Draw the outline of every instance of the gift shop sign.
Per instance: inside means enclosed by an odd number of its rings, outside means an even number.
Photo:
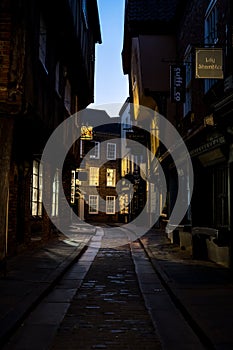
[[[223,79],[223,66],[222,49],[200,48],[196,48],[195,57],[196,57],[195,78],[214,79]]]
[[[185,65],[171,65],[170,68],[170,92],[171,102],[178,103],[180,102],[183,103],[185,102],[185,98],[186,90],[185,92],[186,82],[186,69]]]

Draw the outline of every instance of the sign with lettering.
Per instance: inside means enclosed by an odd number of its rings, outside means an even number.
[[[214,48],[216,49],[208,48],[196,48],[196,60],[195,77],[199,79],[201,78],[208,79],[223,79],[223,60],[222,49]]]
[[[225,137],[224,136],[220,136],[215,138],[214,138],[208,142],[204,144],[203,144],[197,148],[190,151],[191,158],[192,157],[193,157],[208,151],[220,146],[226,143]]]
[[[80,139],[83,140],[92,140],[93,138],[93,127],[91,126],[82,125],[81,128],[81,135]]]
[[[185,101],[185,96],[186,76],[186,69],[185,65],[171,65],[170,68],[170,86],[171,102],[180,103],[184,103]]]

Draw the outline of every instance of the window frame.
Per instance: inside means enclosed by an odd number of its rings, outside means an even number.
[[[30,203],[31,215],[34,217],[42,217],[43,215],[43,203],[42,199],[43,195],[43,165],[40,161],[36,160],[33,160],[32,171],[31,183],[30,194]],[[37,171],[35,173],[34,170],[36,167]]]
[[[89,186],[99,186],[99,167],[90,167],[89,170]],[[92,175],[93,170],[94,171],[93,169],[95,169],[96,174],[94,175]],[[97,178],[98,175],[98,180]]]
[[[59,212],[59,189],[60,185],[59,180],[59,169],[56,169],[54,176],[53,182],[52,185],[52,204],[51,213],[52,217],[57,217]]]
[[[116,187],[116,169],[114,168],[107,168],[106,171],[106,187]],[[112,173],[113,174],[112,177],[111,181],[108,181],[110,176],[110,175],[107,174],[110,173],[108,174]]]
[[[91,214],[98,214],[99,212],[99,195],[89,195],[89,200],[88,213]],[[96,203],[94,205],[96,209],[95,210],[91,210],[93,209],[93,206],[91,204],[91,200],[94,199],[95,197]]]
[[[112,143],[108,142],[107,145],[107,157],[105,157],[109,160],[116,160],[116,143]],[[109,150],[110,147],[114,146],[113,156],[111,156],[111,152],[113,151]]]
[[[100,142],[98,141],[92,141],[96,144],[95,145],[90,151],[90,159],[99,159],[100,157]]]
[[[116,196],[106,196],[106,214],[113,215],[116,213]],[[111,209],[109,206],[109,203],[112,203],[113,201],[113,207],[112,210],[113,208],[112,212],[110,209],[109,211],[109,207]]]

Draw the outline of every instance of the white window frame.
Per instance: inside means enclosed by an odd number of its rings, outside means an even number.
[[[89,214],[98,214],[99,208],[99,195],[89,195]]]
[[[109,187],[115,187],[116,185],[116,169],[111,168],[107,168],[106,171],[106,186]]]
[[[116,197],[114,196],[106,196],[106,214],[110,214],[114,215],[115,213],[116,207],[115,209],[116,205]]]
[[[46,73],[48,73],[46,58],[47,58],[47,26],[42,15],[40,15],[40,19],[39,36],[39,58],[44,68]]]
[[[52,207],[51,214],[53,217],[57,217],[58,216],[59,204],[59,171],[60,170],[56,169],[52,186]]]
[[[42,217],[43,207],[42,203],[43,183],[43,165],[37,160],[33,160],[32,182],[31,185],[31,215],[37,217]]]
[[[94,144],[94,146],[90,151],[90,159],[99,159],[100,155],[100,142],[94,141],[95,146]]]
[[[107,159],[110,160],[116,160],[116,144],[114,143],[107,143]]]
[[[97,167],[90,167],[89,170],[89,186],[99,186],[99,168]]]

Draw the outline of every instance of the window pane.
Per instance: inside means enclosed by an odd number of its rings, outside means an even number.
[[[107,159],[111,160],[115,160],[116,158],[116,144],[111,143],[107,143]]]
[[[37,161],[33,161],[33,174],[38,174],[39,167],[39,163]]]
[[[33,188],[32,195],[32,201],[35,202],[37,201],[38,197],[38,189]]]
[[[56,216],[58,215],[58,211],[59,189],[59,179],[58,170],[57,168],[54,178],[53,185],[52,202],[52,216]],[[75,192],[75,188],[74,186],[74,190]],[[72,192],[71,190],[71,194],[72,196]]]
[[[33,175],[32,186],[33,188],[37,188],[38,184],[38,176],[37,175]]]
[[[107,174],[107,186],[115,187],[116,183],[116,170],[114,169],[109,169],[108,167],[107,171],[106,176]]]
[[[95,146],[91,149],[90,154],[90,158],[95,159],[99,159],[99,150],[100,144],[99,142],[95,142]]]
[[[98,195],[89,195],[89,213],[94,214],[98,213]]]
[[[32,206],[32,215],[35,216],[37,215],[37,203],[34,203],[33,201]]]
[[[89,185],[92,186],[98,186],[99,184],[99,168],[95,167],[90,167],[89,174]]]
[[[107,196],[106,199],[106,213],[109,214],[115,214],[115,196]]]
[[[43,172],[43,168],[41,163],[34,159],[33,164],[33,171],[31,185],[31,213],[33,216],[38,215],[42,216],[42,196],[43,180],[43,176],[42,178]]]
[[[38,216],[42,216],[42,203],[39,203],[38,206]]]

